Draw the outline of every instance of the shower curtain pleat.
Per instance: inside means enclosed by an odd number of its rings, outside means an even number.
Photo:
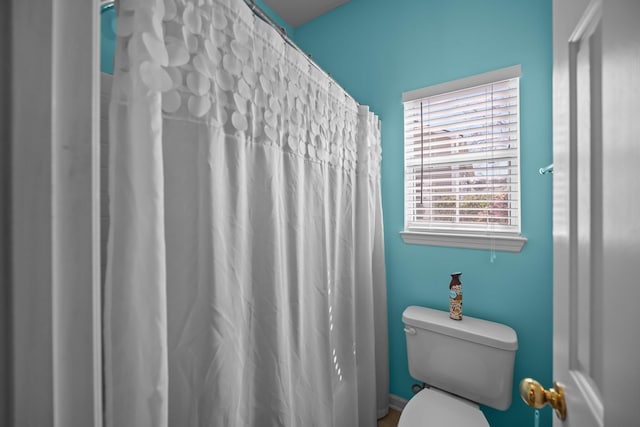
[[[127,104],[111,103],[109,128],[110,152],[109,166],[110,208],[110,224],[107,267],[104,295],[104,349],[105,361],[106,421],[109,426],[166,426],[168,384],[166,287],[166,265],[165,261],[163,157],[160,127],[160,94],[146,92],[137,75],[132,73],[127,89],[132,91],[132,102]],[[114,85],[123,83],[115,80]]]
[[[253,17],[242,0],[213,0],[194,2],[147,0],[120,2],[117,46],[110,116],[110,227],[104,313],[106,425],[115,427],[176,426],[319,426],[376,426],[376,418],[387,412],[388,388],[386,293],[380,195],[380,121],[365,107],[360,107],[281,39],[275,30]]]

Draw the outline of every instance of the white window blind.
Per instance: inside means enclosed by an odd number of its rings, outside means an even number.
[[[507,233],[520,234],[519,114],[519,83],[520,67],[517,66],[404,94],[405,188],[405,231],[465,232],[495,234]]]

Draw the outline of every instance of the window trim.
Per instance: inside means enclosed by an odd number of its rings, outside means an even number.
[[[428,97],[465,89],[477,86],[489,84],[498,81],[521,77],[521,65],[516,65],[484,73],[446,82],[415,90],[404,92],[402,96],[402,102],[404,103]]]
[[[404,221],[403,231],[399,233],[406,244],[432,245],[436,246],[504,251],[518,253],[529,240],[518,232],[505,232],[477,231],[425,229],[407,228],[407,214],[403,211]],[[499,81],[521,77],[521,64],[500,69],[403,93],[402,98],[403,103],[472,87],[489,84]],[[519,224],[520,230],[522,225],[522,212],[521,208],[522,190],[520,186],[519,197]],[[406,209],[405,188],[403,192],[403,210]],[[520,153],[521,140],[518,140],[518,153]],[[521,106],[520,94],[518,92],[518,106]],[[403,176],[403,187],[406,185],[406,176]],[[520,128],[521,121],[520,116],[517,121]],[[521,177],[521,161],[518,165]],[[403,175],[406,170],[403,166]]]
[[[448,247],[474,249],[481,249],[512,252],[519,253],[527,242],[527,238],[516,233],[510,234],[505,233],[483,234],[469,232],[465,233],[442,231],[443,232],[433,231],[404,230],[399,233],[405,243],[410,244],[426,245]]]

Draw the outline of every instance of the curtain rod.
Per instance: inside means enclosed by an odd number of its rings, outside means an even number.
[[[360,105],[332,76],[318,65],[312,58],[311,54],[305,52],[288,36],[284,27],[282,27],[266,14],[263,9],[256,5],[254,0],[243,0],[253,13],[276,30],[286,43],[305,57],[309,62],[313,66],[322,73],[342,90],[345,95],[354,101],[358,105]]]

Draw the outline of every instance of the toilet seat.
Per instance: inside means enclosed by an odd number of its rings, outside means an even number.
[[[436,389],[430,388],[425,388],[413,397],[407,404],[403,410],[399,422],[398,427],[490,427],[484,415],[477,405]]]

